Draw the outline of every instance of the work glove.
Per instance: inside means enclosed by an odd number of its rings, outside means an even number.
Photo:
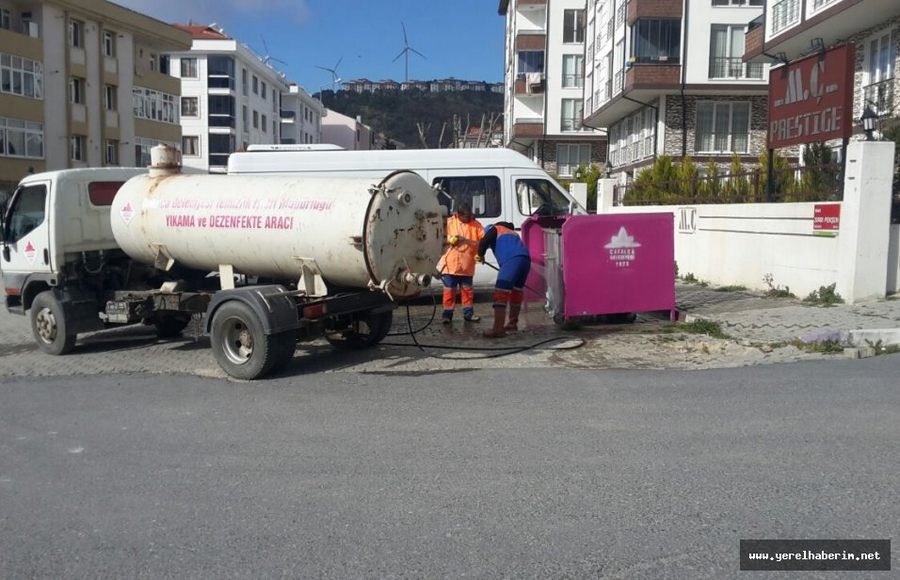
[[[451,246],[455,246],[459,244],[460,240],[459,236],[455,235],[449,237],[449,243]]]
[[[478,255],[475,256],[475,261],[480,264],[483,264],[484,262],[484,256]]]

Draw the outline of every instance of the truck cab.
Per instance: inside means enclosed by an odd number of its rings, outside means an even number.
[[[97,266],[100,256],[118,249],[110,227],[109,208],[119,187],[130,178],[146,171],[142,169],[114,168],[64,170],[31,175],[22,180],[12,195],[2,218],[2,235],[0,239],[0,270],[4,284],[5,305],[10,312],[25,314],[38,294],[59,286],[62,279],[78,266],[90,269]]]

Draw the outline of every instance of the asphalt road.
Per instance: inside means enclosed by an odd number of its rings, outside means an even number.
[[[738,573],[738,543],[741,538],[900,538],[900,489],[896,470],[900,451],[900,355],[860,361],[848,360],[695,372],[539,370],[452,372],[423,375],[320,373],[248,384],[184,376],[149,375],[5,379],[0,385],[0,574],[4,578],[272,578],[441,577],[764,578],[763,573]],[[773,577],[848,577],[848,573],[806,573]],[[893,573],[852,573],[851,578],[888,577]],[[900,569],[895,547],[893,574]]]

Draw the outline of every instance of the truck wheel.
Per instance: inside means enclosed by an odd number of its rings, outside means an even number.
[[[211,327],[211,344],[214,357],[222,369],[232,377],[248,380],[258,379],[268,374],[284,352],[283,339],[279,340],[280,335],[266,335],[260,322],[250,307],[240,302],[231,301],[224,304],[215,312]]]
[[[389,311],[376,314],[369,313],[363,318],[357,319],[349,329],[333,332],[325,335],[326,340],[336,348],[357,350],[371,347],[382,341],[389,332],[392,324],[393,312]]]
[[[76,333],[70,332],[64,309],[52,291],[44,291],[37,295],[31,306],[30,315],[33,334],[39,348],[43,352],[54,355],[63,355],[68,353],[73,349],[76,339]]]
[[[160,315],[155,319],[153,323],[156,328],[157,336],[162,339],[173,338],[179,336],[191,321],[190,316],[175,314],[177,315]]]

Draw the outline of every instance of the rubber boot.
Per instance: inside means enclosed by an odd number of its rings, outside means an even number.
[[[506,313],[506,307],[500,307],[494,306],[494,317],[493,326],[491,329],[484,331],[483,336],[487,338],[500,338],[506,335],[504,328]]]
[[[518,329],[517,325],[519,316],[521,309],[521,304],[510,304],[509,311],[509,319],[505,327],[505,331],[517,331]]]

